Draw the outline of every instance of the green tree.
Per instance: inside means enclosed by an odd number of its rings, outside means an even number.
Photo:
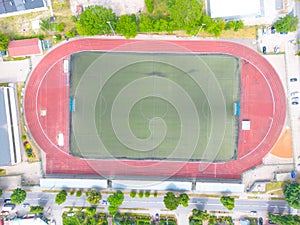
[[[142,32],[150,32],[154,31],[154,21],[152,17],[152,16],[147,15],[145,14],[141,14],[139,20],[139,31]]]
[[[190,199],[188,195],[185,193],[181,194],[180,193],[179,200],[179,204],[180,204],[185,207],[188,207],[188,203]]]
[[[235,21],[234,27],[234,31],[237,32],[238,30],[243,28],[244,26],[244,24],[242,20],[237,20],[239,21]]]
[[[141,190],[140,189],[138,196],[140,197],[138,198],[143,198],[144,194],[145,193]]]
[[[30,213],[41,214],[43,212],[44,208],[45,207],[39,206],[30,206]]]
[[[145,193],[145,197],[148,198],[150,197],[150,191],[146,191]]]
[[[174,1],[169,1],[168,5],[169,7],[169,16],[170,20],[174,23],[174,28],[179,30],[180,29],[184,29],[189,30],[187,31],[199,28],[199,26],[202,14],[203,5],[202,1],[194,0],[188,0],[190,1],[182,0],[172,0]]]
[[[148,13],[152,13],[154,9],[154,0],[145,0],[146,10],[147,8]]]
[[[204,211],[199,210],[197,209],[193,209],[192,212],[191,220],[192,219],[196,221],[205,221],[209,220],[211,216],[210,215],[206,210]]]
[[[80,35],[98,35],[109,34],[111,33],[111,29],[108,23],[109,22],[113,29],[115,29],[116,19],[116,15],[112,11],[112,9],[103,7],[104,6],[88,6],[80,16],[76,23],[76,27],[77,31]]]
[[[91,205],[98,205],[100,201],[102,198],[101,193],[95,190],[90,190],[92,191],[88,191],[86,194],[87,198],[87,200]]]
[[[124,195],[122,191],[118,190],[117,191],[108,197],[107,200],[110,204],[112,206],[114,206],[119,207],[121,204],[122,206],[122,204],[124,200]]]
[[[235,199],[229,196],[222,196],[220,199],[220,201],[223,205],[225,207],[229,210],[232,210],[234,208],[235,200]]]
[[[66,201],[67,193],[65,190],[60,191],[58,194],[57,194],[55,199],[55,203],[59,205],[65,202]]]
[[[281,18],[274,23],[274,25],[273,25],[276,30],[276,31],[281,32],[293,32],[297,30],[298,24],[298,18],[299,17],[288,14],[286,16]]]
[[[16,188],[11,195],[11,200],[13,204],[19,204],[25,201],[27,193],[26,195],[26,191],[19,188]]]
[[[61,32],[63,32],[65,28],[66,25],[63,23],[58,23],[60,24],[56,24],[56,31]]]
[[[65,35],[70,38],[71,38],[76,36],[76,29],[74,28],[72,29],[67,31]]]
[[[174,210],[178,208],[180,201],[179,203],[179,198],[177,198],[173,192],[167,192],[165,196],[164,197],[164,203],[166,208],[170,210]]]
[[[133,198],[135,198],[137,193],[135,192],[137,191],[132,190],[130,193],[130,197]]]
[[[90,208],[86,208],[86,212],[87,216],[92,217],[96,214],[96,208],[94,207],[88,207]]]
[[[292,207],[296,209],[300,209],[300,185],[297,183],[290,183],[292,184],[288,184],[285,186],[284,193],[287,203]]]
[[[0,33],[0,50],[7,50],[8,46],[8,45],[10,41],[9,37],[5,34],[4,33]]]
[[[293,224],[294,225],[298,224],[299,225],[300,223],[300,216],[296,215],[295,216],[291,215],[277,215],[269,214],[269,219],[273,222],[279,225]]]
[[[136,36],[138,31],[137,23],[136,22],[135,17],[134,17],[127,15],[121,15],[119,19],[116,24],[116,33],[125,36],[127,39],[132,38]]]
[[[76,193],[76,197],[81,197],[82,195],[82,191],[80,190],[79,189]]]
[[[109,215],[113,216],[117,214],[118,210],[118,207],[116,206],[109,205],[108,209]]]
[[[158,194],[157,195],[157,191],[156,190],[153,194],[154,197],[156,198]]]
[[[3,192],[2,188],[1,190],[0,188],[0,198],[2,196]]]

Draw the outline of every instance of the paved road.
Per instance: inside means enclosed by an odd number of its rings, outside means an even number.
[[[54,200],[56,193],[40,192],[35,192],[31,193],[29,192],[25,201],[33,205],[39,205],[44,206],[47,216],[56,220],[57,224],[61,224],[60,217],[63,207],[69,206],[70,207],[80,206],[86,207],[90,206],[87,202],[84,195],[82,197],[78,198],[74,196],[68,196],[66,202],[60,206],[55,204]],[[290,213],[290,208],[286,202],[281,200],[276,201],[262,200],[237,199],[235,203],[235,209],[232,211],[241,214],[250,214],[250,211],[257,211],[260,215],[264,215],[268,212],[275,213]],[[191,198],[188,208],[180,207],[175,212],[180,220],[188,219],[188,213],[190,213],[192,209],[196,208],[201,210],[218,211],[227,211],[217,198]],[[163,201],[163,197],[154,198],[154,197],[139,199],[138,197],[133,199],[128,196],[126,196],[121,208],[138,208],[141,210],[148,210],[151,212],[160,212],[160,209],[165,209]],[[5,193],[0,199],[0,205],[3,205],[4,199],[9,197],[10,193]],[[25,210],[19,206],[15,209],[19,210],[20,214],[26,214]],[[108,195],[103,194],[103,199],[106,199]]]

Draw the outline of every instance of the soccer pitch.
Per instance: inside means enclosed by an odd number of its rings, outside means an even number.
[[[236,158],[237,154],[238,130],[238,119],[234,114],[234,102],[239,101],[239,88],[240,62],[238,58],[226,55],[209,55],[190,53],[144,53],[122,52],[82,52],[71,55],[70,95],[75,101],[75,110],[71,112],[70,131],[70,153],[75,156],[90,159],[117,159],[195,161],[228,161]],[[218,130],[225,132],[221,135],[217,134]],[[223,101],[224,108],[221,107]]]

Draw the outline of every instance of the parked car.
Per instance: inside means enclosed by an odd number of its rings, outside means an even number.
[[[299,97],[292,97],[292,100],[295,101],[299,100]]]
[[[102,205],[108,205],[110,204],[106,201],[108,200],[101,200],[100,203]]]
[[[74,212],[68,212],[67,215],[69,217],[71,217],[75,215]]]
[[[30,207],[30,204],[28,203],[23,203],[22,206],[22,208],[26,209]]]
[[[6,199],[5,198],[4,203],[11,203],[11,199]]]
[[[275,34],[276,32],[276,30],[272,25],[271,30],[271,34]]]
[[[297,78],[290,78],[290,82],[296,82],[297,80]]]
[[[262,28],[262,34],[266,34],[267,33],[267,29],[266,28]]]
[[[252,216],[256,216],[257,215],[257,211],[250,211],[250,215]]]
[[[263,218],[261,216],[258,221],[259,223],[259,225],[263,225]]]
[[[277,54],[279,53],[280,49],[278,46],[275,46],[274,49],[274,53]]]
[[[298,105],[299,103],[295,101],[291,103],[293,104],[291,105]]]
[[[293,91],[295,92],[291,92],[291,96],[295,96],[298,95],[299,92],[297,91]]]
[[[159,214],[157,212],[155,215],[155,220],[158,221],[159,221]]]
[[[266,46],[263,46],[262,50],[264,55],[265,53],[266,55]]]

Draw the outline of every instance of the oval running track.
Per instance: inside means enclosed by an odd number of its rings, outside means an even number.
[[[108,39],[85,38],[70,41],[58,46],[46,54],[33,71],[26,85],[24,104],[25,119],[31,135],[37,144],[46,154],[46,174],[78,174],[112,176],[126,176],[135,177],[140,176],[159,177],[200,178],[240,179],[242,173],[262,163],[262,159],[271,149],[279,137],[285,122],[286,112],[286,101],[283,86],[275,70],[262,55],[247,47],[236,43],[224,41],[210,41],[180,40],[172,41]],[[69,91],[68,82],[63,74],[63,59],[69,58],[71,54],[83,51],[111,51],[115,49],[136,52],[167,52],[178,51],[178,48],[170,49],[170,44],[179,46],[187,51],[212,54],[212,53],[232,55],[241,58],[242,64],[240,83],[241,87],[241,113],[239,121],[240,128],[242,119],[251,119],[251,131],[239,131],[237,159],[227,162],[214,163],[198,162],[145,161],[129,160],[87,160],[74,157],[68,154],[69,150],[68,140],[69,128]],[[66,134],[64,147],[57,147],[57,132],[62,132]],[[42,109],[47,109],[45,116],[40,115]],[[137,43],[139,45],[127,45]]]

